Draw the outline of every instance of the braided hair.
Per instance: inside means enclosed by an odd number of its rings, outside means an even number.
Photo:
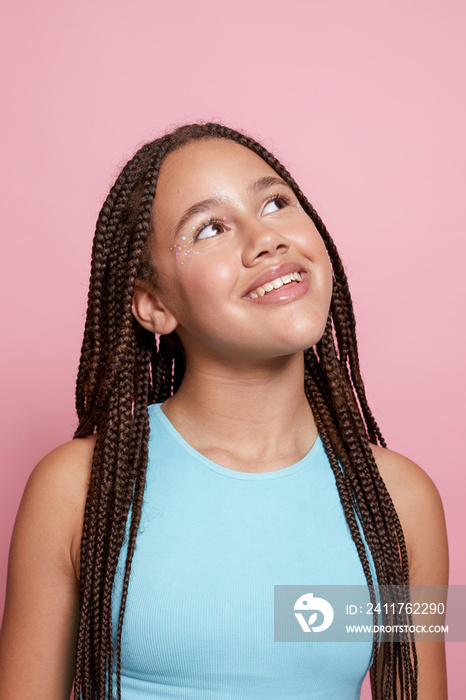
[[[336,481],[344,513],[368,583],[371,599],[375,603],[373,579],[359,525],[372,555],[379,586],[407,586],[409,582],[407,551],[401,525],[389,494],[377,468],[369,443],[387,446],[368,404],[360,369],[353,308],[345,271],[334,243],[320,218],[286,169],[258,141],[215,122],[183,126],[142,147],[124,167],[99,212],[93,246],[88,305],[76,391],[76,406],[79,422],[74,438],[97,434],[83,524],[80,573],[80,612],[75,664],[75,700],[101,700],[113,696],[113,662],[116,655],[116,697],[121,700],[121,650],[122,630],[132,561],[141,513],[148,456],[149,422],[148,405],[168,399],[180,386],[185,370],[184,350],[176,332],[157,338],[138,324],[131,311],[136,279],[157,280],[157,260],[151,259],[149,243],[154,231],[152,208],[161,164],[168,154],[192,141],[215,138],[230,139],[259,155],[293,190],[303,210],[310,216],[325,244],[333,267],[333,294],[323,337],[304,353],[305,376],[304,389]],[[375,698],[411,700],[417,697],[417,656],[412,635],[401,641],[390,640],[385,649],[382,678],[377,681],[378,633],[374,635],[371,680]],[[116,650],[113,643],[111,602],[114,577],[127,526],[129,530],[128,544],[116,638]]]

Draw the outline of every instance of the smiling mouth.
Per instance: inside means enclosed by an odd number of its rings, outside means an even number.
[[[280,276],[275,279],[260,286],[259,286],[246,295],[246,298],[256,299],[284,286],[294,282],[299,284],[302,280],[302,275],[298,272],[293,272]]]

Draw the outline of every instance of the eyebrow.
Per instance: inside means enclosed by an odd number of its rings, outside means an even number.
[[[276,186],[284,186],[291,189],[287,182],[281,178],[277,176],[266,176],[261,178],[253,183],[248,187],[248,192],[254,194],[268,188]]]
[[[225,204],[225,199],[221,198],[210,198],[201,201],[191,206],[184,212],[174,230],[174,236],[176,237],[186,225],[190,219],[197,215],[205,213],[211,209]],[[246,191],[251,194],[257,194],[257,193],[275,186],[284,186],[291,189],[287,182],[277,176],[265,176],[250,184]]]

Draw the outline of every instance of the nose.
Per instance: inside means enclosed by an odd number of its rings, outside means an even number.
[[[243,247],[242,254],[243,264],[246,266],[253,266],[258,259],[269,256],[273,257],[279,254],[284,254],[289,250],[290,244],[287,238],[277,229],[272,227],[266,221],[250,218],[244,225]]]

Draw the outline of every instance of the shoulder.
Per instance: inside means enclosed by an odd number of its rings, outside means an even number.
[[[428,474],[417,464],[405,456],[394,451],[372,444],[371,449],[380,473],[395,507],[404,533],[408,555],[411,583],[426,584],[442,584],[448,581],[448,549],[444,509],[438,489]]]
[[[427,473],[415,462],[399,453],[379,446],[370,444],[374,458],[392,499],[396,499],[396,505],[404,511],[408,510],[414,507],[428,507],[436,511],[443,510],[440,496],[436,485]]]
[[[82,502],[83,494],[87,494],[91,470],[94,448],[97,436],[93,435],[84,438],[77,438],[59,446],[43,457],[33,470],[26,485],[21,506],[26,502],[32,499],[39,503],[58,506],[60,513],[65,509],[59,505],[65,502],[69,505]]]
[[[66,492],[71,486],[72,490],[80,485],[88,484],[92,462],[93,453],[97,436],[91,435],[84,438],[77,438],[60,445],[44,456],[33,470],[29,478],[25,493],[29,489],[39,489],[43,486],[51,488],[58,493]]]
[[[37,686],[42,697],[68,698],[71,691],[79,610],[79,554],[83,515],[91,469],[95,436],[71,441],[57,448],[44,457],[31,473],[23,494],[14,527],[10,550],[4,612],[0,640],[0,696],[14,698],[37,696]]]
[[[33,470],[26,485],[21,501],[15,526],[15,531],[19,529],[26,538],[36,532],[42,532],[56,551],[61,553],[74,565],[76,576],[79,572],[78,562],[84,510],[90,478],[94,448],[97,436],[92,435],[87,437],[74,439],[59,446],[43,457]]]

